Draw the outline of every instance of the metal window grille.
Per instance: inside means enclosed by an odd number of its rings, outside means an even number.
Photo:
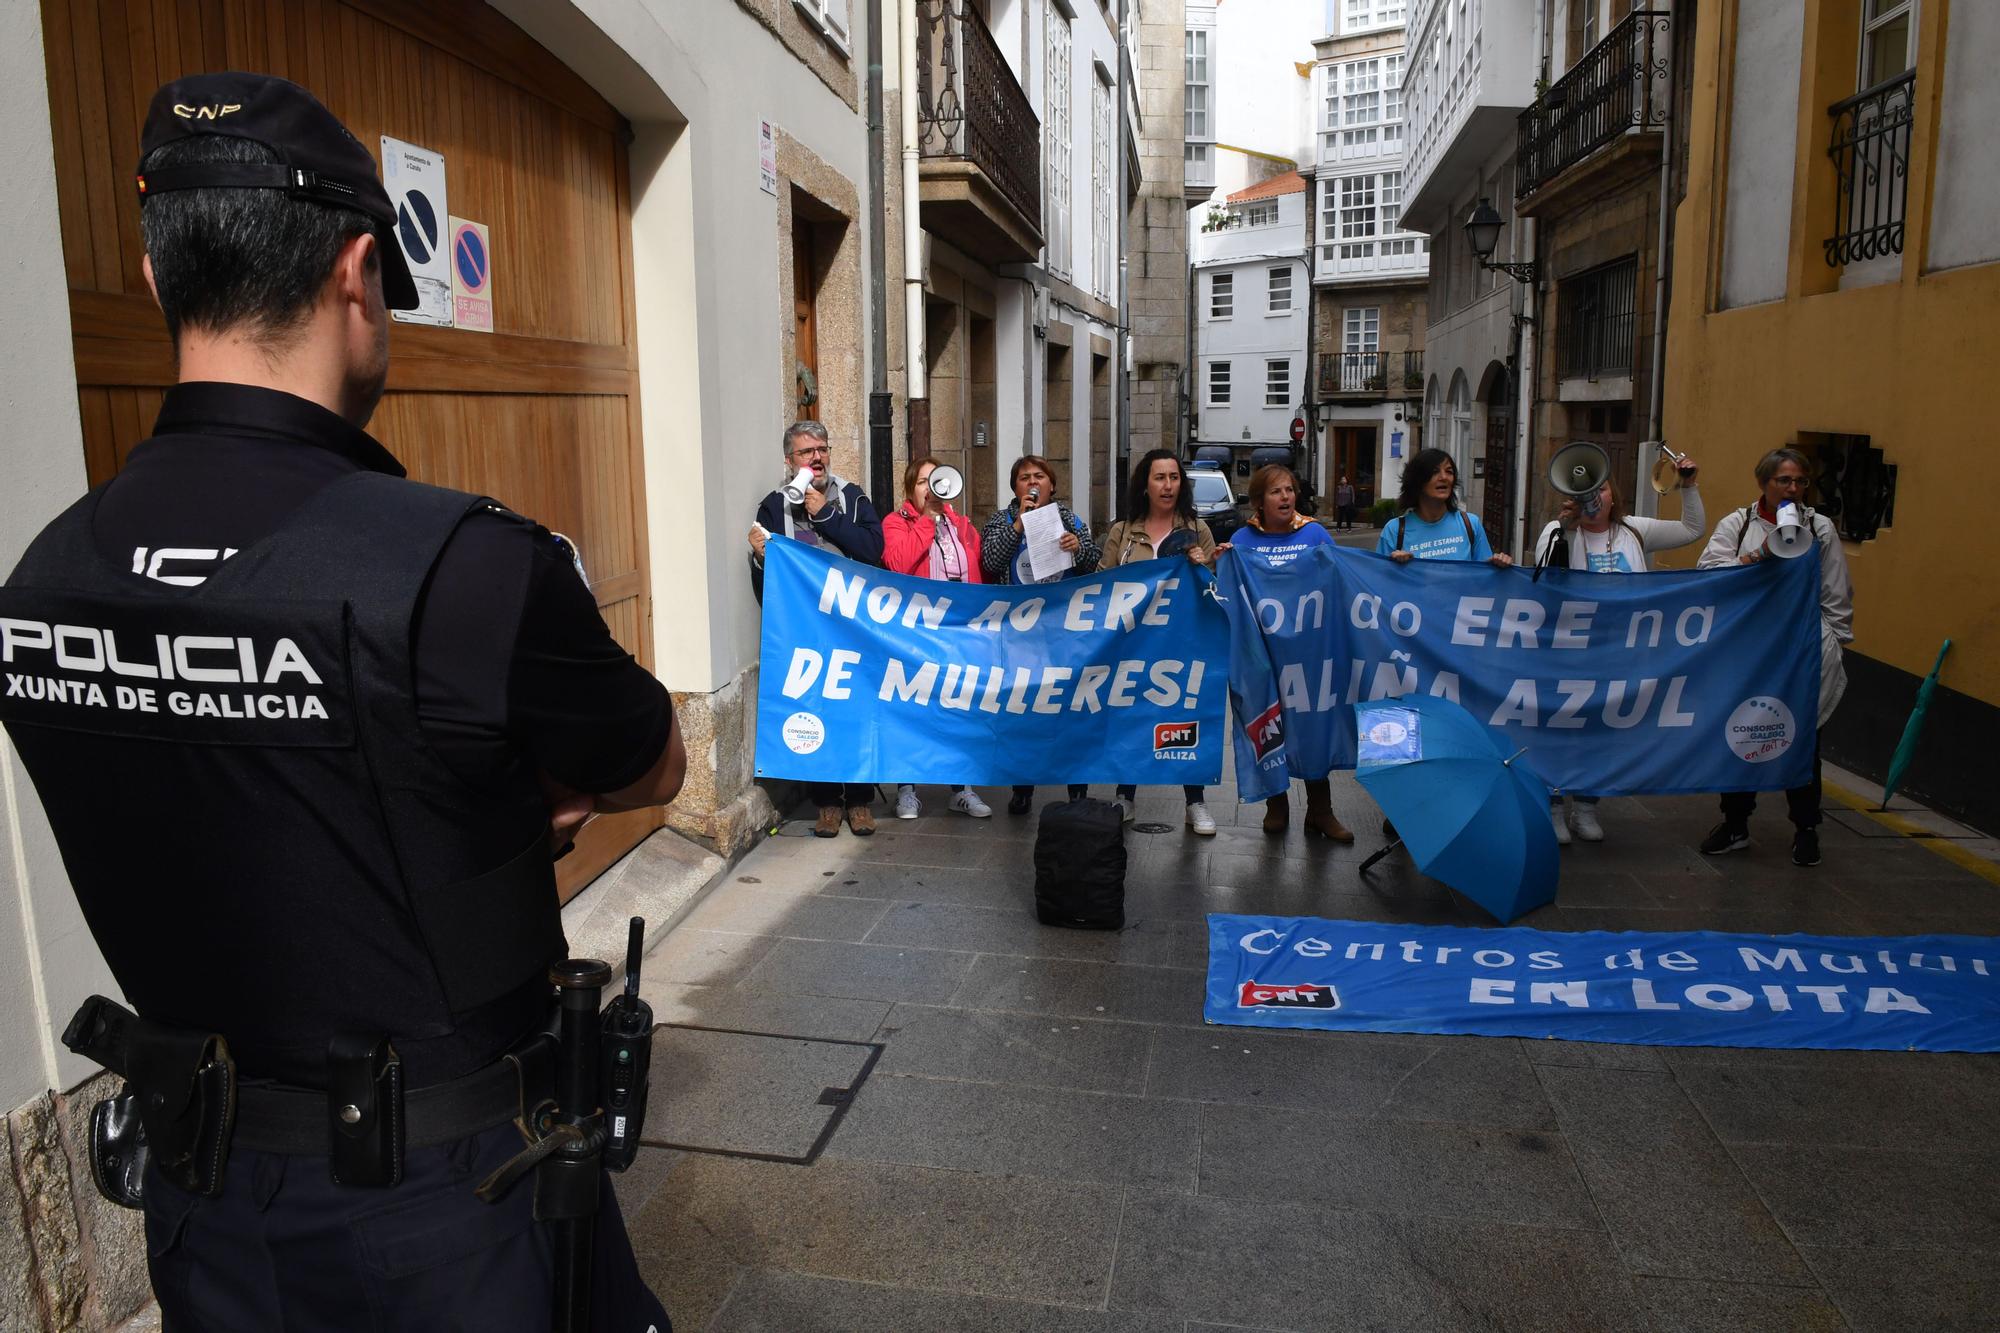
[[[1835,232],[1823,243],[1827,263],[1834,267],[1897,253],[1903,250],[1915,74],[1910,70],[1829,107],[1834,129],[1829,150],[1837,176]]]
[[[1636,327],[1636,257],[1628,257],[1560,282],[1558,290],[1558,367],[1562,378],[1597,378],[1603,375],[1630,373],[1634,362]]]

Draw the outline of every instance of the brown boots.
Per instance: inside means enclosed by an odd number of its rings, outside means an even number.
[[[1340,843],[1352,843],[1355,837],[1339,820],[1332,810],[1329,779],[1306,781],[1307,809],[1303,820],[1307,837],[1318,836]],[[1266,834],[1283,835],[1289,827],[1289,794],[1280,794],[1267,801],[1262,827]]]

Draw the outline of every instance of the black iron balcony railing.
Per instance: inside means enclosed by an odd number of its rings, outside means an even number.
[[[1518,117],[1517,198],[1524,199],[1569,167],[1623,134],[1663,130],[1669,117],[1669,71],[1672,36],[1670,15],[1665,10],[1634,10]]]
[[[1379,351],[1328,353],[1319,355],[1318,388],[1320,396],[1352,394],[1383,394],[1423,389],[1423,355],[1422,351],[1388,352]]]
[[[1824,242],[1827,264],[1837,267],[1903,251],[1915,74],[1912,70],[1845,99],[1828,108],[1834,124],[1830,153],[1837,176],[1835,233]]]
[[[917,0],[918,29],[917,38],[919,146],[920,158],[963,158],[990,177],[1002,194],[1039,232],[1041,228],[1041,135],[1037,116],[980,16],[963,0]]]

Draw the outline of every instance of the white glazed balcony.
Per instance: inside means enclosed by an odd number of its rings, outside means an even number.
[[[1419,0],[1411,7],[1410,60],[1404,76],[1406,162],[1403,213],[1406,224],[1434,234],[1453,224],[1445,214],[1450,200],[1462,192],[1467,181],[1513,140],[1519,113],[1534,102],[1534,6],[1531,0]]]

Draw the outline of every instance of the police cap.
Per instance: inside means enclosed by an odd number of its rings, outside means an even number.
[[[152,99],[142,135],[141,163],[163,144],[200,135],[225,135],[261,143],[280,159],[276,163],[206,162],[139,171],[137,183],[141,201],[167,191],[198,188],[282,188],[288,195],[356,210],[376,223],[385,302],[390,309],[412,309],[418,305],[416,289],[396,235],[396,213],[367,149],[305,88],[274,76],[237,72],[191,75],[162,86]]]

